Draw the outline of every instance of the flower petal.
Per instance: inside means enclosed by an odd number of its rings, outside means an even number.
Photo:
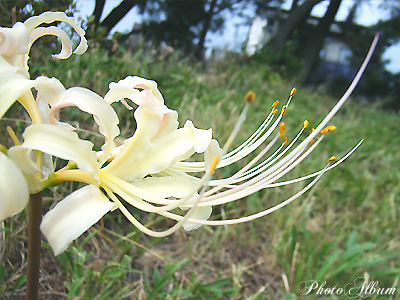
[[[62,44],[60,53],[58,54],[53,54],[52,57],[60,59],[65,59],[71,56],[72,52],[72,44],[70,39],[66,32],[60,28],[54,26],[51,26],[47,27],[40,27],[36,28],[31,32],[30,36],[30,40],[33,42],[40,37],[47,35],[51,35],[55,36],[59,38]]]
[[[163,115],[159,122],[157,131],[153,138],[152,137],[151,142],[155,142],[154,141],[163,137],[171,133],[175,130],[177,129],[179,124],[177,120],[178,118],[178,114],[176,111],[172,110],[170,112]]]
[[[193,213],[190,217],[190,219],[193,219],[202,221],[209,220],[207,219],[211,216],[212,210],[212,206],[205,206],[201,207],[197,207]],[[203,225],[200,224],[188,222],[185,222],[182,226],[186,231],[190,231],[196,229],[197,229]]]
[[[9,155],[19,166],[23,167],[28,162],[25,160],[18,160],[17,157],[23,157],[20,152],[26,152],[27,149],[37,150],[66,160],[70,160],[75,162],[82,171],[93,172],[96,177],[99,167],[95,152],[92,151],[93,144],[91,142],[79,139],[78,135],[74,132],[66,128],[48,124],[35,124],[26,128],[23,134],[24,142],[22,145],[13,147],[8,150]]]
[[[193,190],[196,185],[196,181],[192,180],[189,176],[180,175],[182,176],[151,177],[147,177],[141,180],[130,183],[134,186],[146,192],[159,197],[166,198],[170,197],[181,198],[185,196]]]
[[[218,141],[214,139],[212,139],[207,149],[204,154],[204,164],[205,170],[208,174],[212,171],[211,168],[215,168],[217,166],[213,166],[215,157],[217,157],[217,155],[220,159],[224,151],[220,148]]]
[[[113,108],[101,97],[97,94],[87,89],[79,87],[74,87],[67,90],[61,94],[56,103],[53,103],[48,119],[49,123],[58,123],[54,117],[56,112],[63,107],[72,106],[76,106],[83,111],[92,114],[95,121],[99,127],[99,131],[105,138],[105,143],[102,148],[105,155],[104,160],[108,158],[110,152],[114,146],[113,139],[120,134],[118,124],[119,122],[118,117]]]
[[[24,24],[27,28],[30,33],[38,26],[44,23],[50,24],[56,21],[64,22],[68,24],[73,27],[75,31],[79,34],[80,38],[80,42],[77,48],[72,52],[79,55],[84,53],[87,49],[87,41],[84,36],[85,32],[82,28],[77,25],[74,17],[68,17],[65,13],[61,12],[45,12],[37,16],[31,17],[24,22]],[[41,35],[35,37],[33,34],[31,38],[31,44]],[[66,56],[62,56],[57,58],[66,58],[70,55]],[[60,54],[65,53],[62,49]]]
[[[18,22],[14,24],[12,28],[6,28],[0,27],[0,55],[8,59],[12,63],[17,55],[23,55],[28,54],[29,50],[29,33],[26,27],[23,23]]]
[[[29,196],[28,187],[24,177],[21,172],[18,168],[4,153],[0,152],[0,221],[17,214],[21,212],[27,205],[29,200]]]
[[[137,104],[142,105],[136,102],[136,100],[143,101],[134,97],[140,94],[138,88],[146,90],[150,90],[157,100],[162,104],[164,104],[164,100],[162,96],[157,87],[157,83],[154,81],[135,76],[129,76],[117,82],[111,82],[109,86],[110,89],[105,96],[106,101],[110,103],[117,101],[124,98],[128,98]]]
[[[187,126],[191,128],[192,129],[194,134],[195,140],[194,150],[198,153],[201,153],[205,151],[208,147],[211,141],[212,137],[212,129],[205,130],[201,129],[195,128],[192,122],[193,121],[188,120],[185,124],[185,128]]]
[[[124,163],[119,165],[119,167],[111,172],[114,175],[129,181],[142,178],[149,174],[154,174],[165,170],[168,166],[191,156],[194,152],[195,138],[193,130],[190,126],[186,126],[183,128],[178,129],[167,135],[152,142],[148,140],[143,139],[144,143],[137,143],[135,149],[131,148],[132,153],[129,153],[129,159],[124,159]],[[138,128],[139,134],[140,132],[140,128]],[[120,155],[123,154],[122,150]]]
[[[108,212],[114,208],[115,204],[107,199],[98,188],[92,185],[88,185],[74,192],[58,203],[54,208],[44,215],[42,222],[40,226],[42,233],[45,235],[56,256],[68,248],[69,244],[96,223]]]
[[[57,97],[60,92],[64,90],[63,86],[56,78],[48,78],[44,76],[40,76],[34,80],[30,80],[28,74],[25,69],[13,66],[6,62],[3,57],[0,56],[0,93],[1,97],[0,108],[0,119],[13,103],[22,95],[34,87],[38,90],[48,103],[55,102],[54,97]]]

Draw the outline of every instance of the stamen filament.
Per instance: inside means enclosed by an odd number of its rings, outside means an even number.
[[[15,133],[11,127],[9,126],[6,127],[6,128],[9,135],[15,146],[17,146],[21,145],[21,143],[18,139]]]
[[[310,183],[305,187],[294,195],[288,199],[275,206],[255,214],[248,216],[235,219],[225,220],[207,220],[187,219],[187,221],[192,223],[204,225],[210,225],[214,226],[238,224],[251,221],[260,218],[269,214],[289,204],[301,196],[306,192],[321,178],[324,173],[328,170],[329,164],[327,164],[320,174]],[[178,221],[183,217],[172,213],[164,213],[165,216]]]

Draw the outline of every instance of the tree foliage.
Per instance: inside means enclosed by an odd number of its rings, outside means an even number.
[[[24,21],[31,16],[39,14],[46,11],[57,11],[72,12],[74,7],[73,4],[73,0],[21,0],[17,1],[11,0],[1,0],[0,5],[0,27],[9,27],[13,24],[18,21]]]

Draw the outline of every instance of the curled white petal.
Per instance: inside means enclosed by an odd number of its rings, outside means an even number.
[[[0,27],[0,55],[6,57],[11,60],[18,55],[28,54],[29,50],[29,32],[26,27],[23,23],[18,22],[11,28],[6,28]]]
[[[23,175],[16,165],[7,157],[4,153],[0,152],[0,221],[17,214],[21,212],[25,208],[28,203],[29,199],[29,195],[28,186]]]
[[[21,152],[25,153],[28,149],[37,150],[66,160],[70,160],[75,162],[81,170],[94,173],[96,179],[99,167],[95,153],[92,151],[93,143],[79,139],[78,135],[74,132],[64,127],[47,124],[35,124],[35,125],[28,126],[23,134],[24,142],[22,145],[13,147],[9,149],[9,156],[16,162],[18,157],[22,157]],[[19,160],[18,163],[21,167],[28,162]]]
[[[68,24],[73,27],[75,31],[79,34],[80,38],[80,43],[73,52],[74,53],[79,55],[84,53],[87,49],[87,41],[85,37],[85,31],[80,27],[76,24],[74,17],[68,17],[65,13],[61,12],[45,12],[40,15],[32,17],[26,20],[24,23],[30,33],[37,27],[42,24],[45,23],[49,24],[58,21],[64,22]],[[32,44],[35,40],[31,40]]]
[[[111,106],[101,97],[97,94],[87,89],[79,87],[73,87],[62,93],[53,105],[49,115],[48,123],[58,123],[54,117],[55,113],[61,108],[69,106],[76,106],[83,111],[92,114],[95,121],[99,127],[99,131],[105,138],[105,143],[102,148],[104,153],[104,159],[107,159],[114,145],[113,140],[120,133],[118,125],[119,121],[117,115]]]
[[[40,228],[47,239],[56,256],[66,250],[69,244],[101,219],[104,215],[115,207],[115,204],[107,199],[98,188],[92,185],[88,185],[74,192],[61,201],[51,210],[44,216]]]
[[[146,79],[136,76],[129,76],[124,79],[120,80],[117,82],[111,82],[109,86],[110,89],[108,93],[106,94],[105,99],[110,103],[117,101],[124,98],[129,98],[137,104],[131,97],[141,92],[137,89],[151,90],[156,99],[164,105],[164,100],[160,92],[157,87],[157,83],[155,81]]]
[[[53,26],[49,26],[51,27],[40,27],[36,28],[31,32],[30,37],[31,44],[37,39],[40,37],[47,35],[51,35],[55,36],[59,38],[62,44],[61,50],[59,54],[53,54],[52,57],[60,59],[65,59],[71,56],[72,52],[72,44],[70,39],[66,33],[65,32],[65,31],[60,28]]]

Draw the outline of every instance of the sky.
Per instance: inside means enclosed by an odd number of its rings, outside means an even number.
[[[250,29],[250,25],[246,23],[244,19],[229,14],[225,14],[226,20],[224,28],[222,31],[215,33],[208,33],[206,39],[206,47],[210,48],[240,51],[243,43],[247,38]],[[356,16],[356,23],[366,26],[376,24],[379,20],[389,18],[388,13],[382,10],[379,6],[385,1],[394,1],[392,0],[364,0],[362,5]],[[140,23],[140,16],[134,7],[114,28],[112,32],[129,32],[132,28],[134,23]],[[385,67],[392,72],[400,72],[400,43],[389,48],[384,55],[384,59],[389,59],[392,61]],[[78,15],[84,18],[91,15],[94,9],[95,0],[77,0],[77,7],[79,11]],[[339,21],[345,19],[349,9],[355,0],[343,0],[335,19]],[[312,14],[316,16],[323,16],[330,1],[323,1],[314,7]],[[106,0],[102,18],[103,18],[116,6],[122,1],[120,0]],[[255,13],[254,8],[249,6],[244,13],[252,17]],[[289,10],[292,1],[288,0],[283,7]]]

